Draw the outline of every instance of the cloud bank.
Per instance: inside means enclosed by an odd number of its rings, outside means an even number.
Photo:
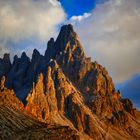
[[[140,51],[140,4],[139,0],[110,0],[106,2],[104,1],[97,1],[100,3],[104,3],[97,5],[97,6],[91,13],[90,17],[85,18],[85,20],[82,20],[77,22],[77,19],[72,21],[75,25],[75,27],[84,45],[85,50],[88,56],[93,56],[92,58],[106,67],[109,71],[115,82],[116,83],[122,82],[128,80],[130,76],[134,75],[132,74],[140,73],[140,55],[139,57]]]
[[[22,50],[30,50],[34,47],[35,48],[34,44],[35,45],[42,45],[41,42],[46,41],[52,36],[55,36],[57,31],[57,26],[62,23],[65,19],[66,15],[61,5],[58,1],[54,0],[7,0],[4,0],[0,1],[0,56],[1,56],[6,52],[18,53]]]

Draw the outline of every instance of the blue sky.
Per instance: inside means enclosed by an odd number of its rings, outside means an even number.
[[[96,5],[96,1],[94,0],[85,0],[87,1],[83,0],[60,0],[61,3],[65,10],[68,15],[68,19],[69,18],[74,15],[78,15],[76,16],[81,15],[83,15],[83,13],[87,12],[87,13],[91,11]]]
[[[98,4],[102,4],[106,2],[107,1],[109,0],[85,0],[87,1],[83,0],[59,0],[64,8],[64,9],[66,12],[68,16],[68,18],[72,17],[73,16],[77,16],[85,14],[83,13],[88,13],[92,11],[96,6]]]
[[[140,4],[139,0],[59,0],[61,1],[53,0],[28,0],[24,1],[20,0],[1,0],[0,3],[0,57],[2,57],[4,53],[10,53],[12,58],[16,53],[20,56],[23,51],[27,51],[27,55],[31,56],[32,52],[34,48],[38,49],[42,54],[45,52],[46,48],[47,41],[52,37],[56,38],[59,32],[61,25],[69,23],[73,24],[75,30],[78,34],[87,56],[92,58],[93,62],[95,60],[106,68],[111,76],[117,88],[121,89],[124,97],[130,97],[138,108],[140,108],[140,95],[140,90],[138,90],[140,86],[140,54]]]
[[[122,94],[123,99],[124,98],[128,98],[132,100],[131,101],[135,104],[133,105],[138,108],[140,111],[140,75],[135,75],[127,81],[119,84],[116,84],[116,88],[120,90],[121,90]]]

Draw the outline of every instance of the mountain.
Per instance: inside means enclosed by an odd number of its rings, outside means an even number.
[[[78,37],[71,24],[62,26],[62,27],[56,41],[52,38],[48,41],[46,53],[42,56],[35,48],[31,60],[24,51],[21,56],[22,57],[15,56],[12,65],[9,58],[9,54],[5,54],[3,58],[0,61],[0,77],[1,81],[0,88],[0,127],[0,139],[30,139],[55,140],[60,139],[75,140],[97,140],[101,139],[112,140],[125,140],[132,139],[130,140],[140,139],[140,113],[134,108],[132,102],[128,99],[121,98],[121,92],[116,90],[113,82],[106,69],[96,62],[92,62],[91,58],[87,58],[79,39]]]

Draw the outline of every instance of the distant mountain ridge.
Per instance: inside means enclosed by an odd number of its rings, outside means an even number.
[[[133,106],[132,102],[128,99],[122,99],[120,91],[116,91],[114,84],[106,69],[96,62],[92,62],[91,58],[87,58],[79,39],[71,24],[62,26],[56,41],[52,38],[48,41],[46,53],[42,55],[35,49],[33,52],[31,61],[24,51],[19,59],[16,55],[12,64],[9,57],[9,53],[4,55],[3,59],[0,59],[0,77],[1,81],[0,92],[0,98],[3,105],[7,106],[7,101],[11,108],[15,108],[20,116],[28,116],[27,119],[34,119],[47,128],[48,125],[53,125],[53,130],[58,126],[63,126],[62,137],[48,137],[45,139],[61,139],[63,137],[67,139],[80,139],[82,140],[93,139],[97,140],[102,139],[112,140],[117,139],[123,140],[132,139],[140,139],[140,114]],[[7,130],[9,135],[6,137],[4,133],[1,134],[7,139],[11,138],[11,133],[16,133],[11,130]],[[66,137],[63,130],[69,131],[72,133]],[[43,133],[41,138],[44,139],[46,134]],[[35,139],[30,134],[29,138]],[[0,127],[0,133],[4,129]],[[65,126],[69,126],[66,129]],[[40,129],[36,131],[41,131]],[[16,97],[14,94],[15,91]],[[17,102],[15,106],[15,102]],[[26,124],[24,124],[25,128]]]

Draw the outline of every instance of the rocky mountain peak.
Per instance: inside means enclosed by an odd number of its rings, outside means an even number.
[[[48,46],[48,50],[49,49],[53,48],[54,44],[55,43],[54,38],[50,38],[50,41],[49,39],[47,46]]]
[[[30,59],[26,54],[24,51],[21,55],[21,60],[24,61],[30,61]]]
[[[54,128],[56,125],[63,126],[67,126],[78,133],[79,139],[88,140],[93,139],[97,140],[112,139],[110,140],[118,139],[122,140],[127,139],[138,139],[140,136],[139,129],[140,131],[140,115],[138,111],[134,109],[132,102],[128,99],[123,99],[120,91],[116,91],[113,81],[106,69],[96,62],[92,62],[91,58],[86,58],[84,51],[79,39],[71,24],[62,26],[61,30],[56,41],[52,38],[48,41],[46,53],[43,57],[35,48],[32,55],[31,62],[25,52],[22,53],[21,58],[16,57],[15,55],[13,64],[10,66],[9,56],[5,55],[3,59],[0,59],[0,76],[1,81],[0,88],[0,101],[8,100],[7,104],[14,104],[15,109],[20,109],[20,102],[14,95],[12,91],[5,88],[5,76],[10,88],[14,90],[18,98],[24,102],[23,112],[18,110],[22,116],[26,111],[26,117],[29,116],[34,119],[36,119],[41,126],[43,122],[48,128],[48,124],[53,124]],[[57,136],[52,138],[57,140]],[[21,118],[21,124],[24,122]],[[27,104],[23,101],[27,100]],[[39,139],[43,139],[41,135]],[[60,139],[64,139],[63,135]],[[36,128],[32,129],[36,131]]]
[[[3,57],[3,60],[6,61],[10,62],[10,54],[6,53],[5,53]]]
[[[62,55],[66,54],[67,56],[73,54],[75,58],[76,56],[78,60],[78,56],[80,58],[84,57],[82,58],[85,58],[85,54],[82,46],[79,40],[78,36],[74,30],[72,25],[70,24],[66,25],[62,26],[62,27],[58,36],[55,43],[55,47],[57,54],[61,54],[59,55],[64,54]]]
[[[32,60],[34,60],[38,59],[39,55],[40,57],[40,52],[36,49],[34,49],[33,52],[32,56]]]
[[[24,51],[21,55],[20,59],[19,57],[20,62],[20,66],[21,64],[23,68],[24,66],[22,65],[23,63],[26,64],[30,63],[30,59]]]
[[[8,73],[12,65],[11,66],[10,55],[11,54],[5,53],[3,57],[4,58],[0,58],[0,78],[4,75]]]
[[[61,28],[60,33],[58,37],[61,36],[59,37],[63,36],[67,37],[65,38],[66,40],[70,38],[71,37],[77,38],[76,37],[77,35],[74,30],[72,25],[70,24],[66,25],[63,25]]]
[[[13,61],[13,66],[16,62],[17,64],[18,59],[19,59],[17,55],[15,55]]]
[[[55,44],[54,38],[50,38],[50,39],[47,44],[47,50],[45,52],[45,58],[47,61],[51,59],[51,58],[55,58],[56,53],[56,49],[54,48]]]

